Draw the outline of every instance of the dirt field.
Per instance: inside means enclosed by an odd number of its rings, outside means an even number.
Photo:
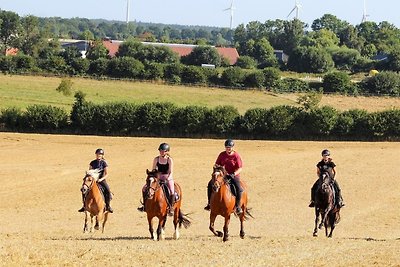
[[[243,175],[249,186],[249,203],[255,218],[246,222],[246,236],[244,240],[239,239],[239,222],[234,218],[230,228],[231,239],[224,244],[220,238],[212,236],[208,229],[208,213],[202,209],[206,200],[206,187],[215,158],[223,148],[223,140],[163,139],[153,138],[120,138],[85,136],[65,136],[0,133],[1,164],[0,173],[0,266],[46,265],[51,266],[101,266],[107,264],[114,266],[332,266],[400,266],[400,260],[400,187],[398,162],[400,143],[310,142],[236,141],[236,148],[241,154],[245,165]],[[158,154],[157,147],[161,141],[169,141],[175,162],[175,179],[183,188],[183,211],[190,214],[194,224],[188,229],[181,229],[181,240],[172,240],[173,229],[171,221],[167,221],[167,240],[158,242],[150,240],[145,215],[136,211],[139,201],[146,168],[150,168],[153,157]],[[316,178],[315,165],[320,158],[320,151],[324,148],[331,149],[338,172],[337,178],[342,187],[346,206],[342,211],[342,219],[335,231],[332,239],[326,239],[322,231],[317,238],[312,237],[314,218],[313,210],[308,207],[310,187]],[[76,212],[81,206],[80,187],[82,178],[90,160],[94,159],[94,150],[98,147],[104,148],[110,167],[109,183],[115,195],[112,205],[115,211],[110,217],[104,233],[82,234],[83,214]],[[222,229],[222,217],[217,217],[217,226]]]

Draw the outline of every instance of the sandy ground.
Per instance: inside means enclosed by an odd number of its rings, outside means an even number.
[[[398,162],[400,143],[334,142],[302,142],[236,141],[236,148],[241,154],[245,165],[243,175],[249,187],[249,204],[255,217],[245,223],[246,237],[240,240],[238,219],[233,218],[230,227],[231,239],[225,243],[208,230],[208,213],[202,209],[206,201],[206,187],[216,156],[223,148],[223,140],[134,138],[20,134],[0,133],[1,166],[0,171],[0,266],[46,265],[51,266],[91,266],[108,264],[114,266],[320,266],[400,266],[400,229],[399,225],[400,189]],[[191,214],[193,225],[188,229],[181,229],[181,239],[172,241],[173,227],[171,221],[167,222],[166,231],[167,239],[159,242],[150,240],[145,214],[136,211],[139,201],[146,168],[150,168],[153,157],[158,154],[157,147],[161,141],[168,141],[172,148],[171,153],[175,161],[175,179],[183,188],[183,211]],[[308,206],[310,187],[316,178],[315,165],[320,158],[320,151],[325,148],[331,149],[338,172],[337,178],[341,185],[347,206],[341,211],[342,219],[335,231],[332,239],[327,239],[322,231],[317,238],[312,237],[314,222],[314,212]],[[80,187],[82,178],[90,160],[94,159],[94,149],[104,147],[110,167],[109,182],[115,195],[112,205],[115,211],[110,217],[104,233],[82,234],[83,214],[76,212],[81,206]],[[222,217],[217,217],[217,227],[222,229]]]

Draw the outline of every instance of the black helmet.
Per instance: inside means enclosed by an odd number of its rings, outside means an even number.
[[[234,145],[234,141],[231,139],[227,139],[225,142],[225,147],[233,147]]]
[[[324,149],[321,153],[322,156],[330,156],[330,151],[328,149]]]
[[[170,151],[170,146],[166,143],[161,143],[159,146],[158,150],[169,151]]]
[[[98,148],[97,150],[96,148],[95,154],[100,154],[104,155],[104,150],[100,148]]]

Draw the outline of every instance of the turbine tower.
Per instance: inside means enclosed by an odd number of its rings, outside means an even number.
[[[296,0],[295,1],[295,5],[294,7],[290,12],[287,17],[288,19],[289,17],[294,11],[296,12],[295,15],[296,13],[295,18],[298,19],[299,19],[299,9],[302,8],[301,4]]]
[[[126,13],[126,23],[128,24],[129,23],[129,19],[130,5],[130,0],[127,0]]]
[[[370,16],[367,14],[366,5],[366,0],[364,0],[364,3],[363,14],[361,23],[367,22],[367,18]]]
[[[234,28],[233,27],[233,21],[234,11],[236,8],[234,6],[234,0],[232,0],[231,3],[230,7],[223,10],[224,11],[228,11],[229,9],[230,13],[230,29]]]

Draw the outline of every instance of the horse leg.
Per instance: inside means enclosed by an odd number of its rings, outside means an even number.
[[[165,238],[163,226],[165,226],[165,221],[167,214],[166,216],[159,218],[159,223],[157,229],[157,239],[159,242],[160,238],[162,240],[166,239]]]
[[[322,228],[325,223],[327,219],[328,214],[330,210],[329,206],[328,208],[326,208],[322,214],[322,220],[319,226],[319,229],[323,229]]]
[[[210,220],[209,229],[215,236],[222,237],[223,235],[224,234],[220,231],[215,231],[214,225],[215,221],[217,215],[211,212],[210,213]]]
[[[94,231],[93,217],[93,215],[90,215],[91,219],[91,221],[90,232],[89,230],[90,233],[94,232],[93,229]]]
[[[329,216],[331,228],[329,235],[326,237],[331,238],[332,238],[332,236],[335,226],[336,213],[334,213]]]
[[[229,215],[225,217],[225,221],[223,229],[224,233],[223,241],[226,242],[224,241],[228,241],[229,237],[229,229],[228,229],[230,221],[230,215]]]
[[[99,215],[98,215],[96,216],[95,217],[95,224],[94,228],[95,230],[99,230]]]
[[[243,240],[245,235],[244,228],[244,221],[245,217],[246,207],[243,209],[243,213],[242,213],[239,218],[240,220],[240,236]]]
[[[313,236],[316,237],[318,236],[318,230],[319,216],[319,212],[318,208],[315,208],[315,227],[313,232]]]
[[[152,221],[152,216],[151,218],[148,214],[147,218],[148,220],[149,230],[151,237],[152,240],[156,240],[154,231]]]
[[[84,222],[83,233],[87,232],[88,230],[88,213],[89,212],[85,211],[85,217]]]
[[[104,215],[102,226],[102,233],[104,233],[105,226],[108,218],[108,213],[107,211]]]
[[[180,236],[179,229],[177,226],[178,226],[179,215],[180,213],[180,209],[176,209],[174,213],[174,220],[173,218],[174,230],[175,230],[173,236],[174,239],[177,240],[178,240]]]

